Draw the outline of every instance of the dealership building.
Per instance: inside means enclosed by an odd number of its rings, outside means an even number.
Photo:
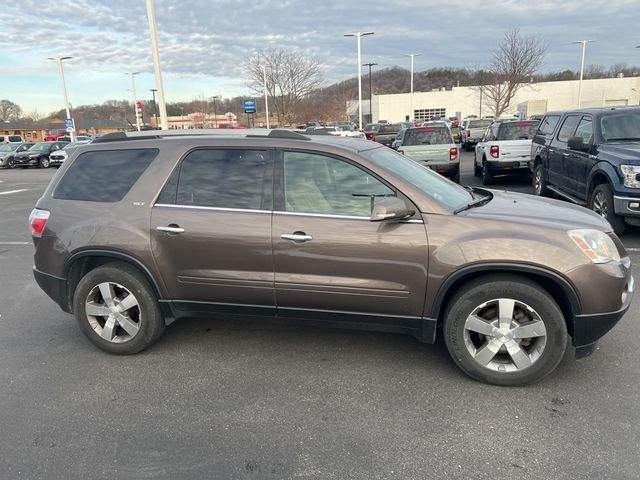
[[[373,122],[384,120],[391,122],[409,121],[412,109],[415,120],[426,120],[440,116],[463,118],[470,115],[483,116],[492,114],[485,95],[481,96],[480,87],[454,87],[450,90],[442,89],[433,91],[383,95],[373,95],[371,105],[373,112]],[[574,109],[578,107],[579,80],[534,83],[519,90],[504,115],[514,115],[520,113],[523,117],[542,114],[548,111]],[[580,106],[584,108],[635,105],[640,104],[640,77],[628,77],[624,78],[614,78],[583,80]],[[357,101],[350,101],[347,106],[347,113],[351,121],[358,121]],[[364,100],[362,104],[365,121],[370,121],[369,100]]]

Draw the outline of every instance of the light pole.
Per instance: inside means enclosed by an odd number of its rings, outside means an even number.
[[[155,119],[154,126],[156,128],[158,128],[158,116],[157,105],[155,97],[155,92],[158,90],[153,88],[149,90],[151,91],[153,96],[154,114]]]
[[[414,81],[414,57],[422,55],[414,53],[412,54],[405,54],[404,56],[410,57],[411,61],[410,66],[411,71],[410,86],[410,121],[414,121],[413,101]]]
[[[582,85],[583,75],[585,59],[586,45],[590,43],[596,42],[593,40],[581,40],[579,41],[575,41],[571,43],[576,44],[581,44],[582,46],[581,64],[580,73],[579,85],[578,96],[578,102],[577,106],[579,109],[581,105]]]
[[[135,75],[139,74],[141,72],[127,72],[126,75],[131,75],[132,87],[133,103],[135,116],[136,120],[136,126],[138,131],[140,131],[141,130],[139,117],[137,109],[137,100],[135,82]]]
[[[266,65],[262,65],[261,68],[262,68],[263,76],[263,85],[264,95],[265,105],[266,123],[266,127],[268,131],[270,128],[269,112],[268,107],[268,93],[267,88],[266,69]]]
[[[349,33],[344,35],[346,37],[356,37],[357,43],[357,57],[358,79],[358,101],[359,123],[359,128],[361,131],[363,126],[362,105],[362,96],[361,61],[361,37],[367,35],[373,35],[375,32],[357,32],[353,33]]]
[[[368,63],[362,65],[364,66],[368,66],[369,70],[369,92],[370,114],[370,122],[373,123],[372,99],[372,75],[371,70],[372,66],[374,66],[378,65],[377,63],[373,63]]]
[[[73,58],[70,56],[61,56],[59,57],[48,57],[49,60],[54,60],[58,62],[60,76],[63,89],[64,102],[66,111],[66,118],[71,119],[71,125],[70,138],[73,143],[76,139],[75,124],[73,121],[69,107],[69,104],[66,86],[62,61]]]
[[[216,130],[218,128],[217,117],[217,107],[216,100],[220,98],[222,98],[218,95],[210,97],[213,101],[214,113],[214,118],[215,126]]]
[[[164,92],[163,83],[160,67],[160,63],[157,38],[155,15],[153,5],[153,0],[146,0],[146,5],[151,41],[152,53],[157,91],[158,91],[158,98],[161,122],[162,130],[168,130],[168,120],[167,116]]]

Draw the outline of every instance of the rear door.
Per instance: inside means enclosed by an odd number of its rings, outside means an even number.
[[[276,295],[279,316],[293,316],[373,325],[390,323],[402,327],[415,326],[422,315],[427,277],[427,238],[424,224],[420,217],[402,222],[370,222],[371,207],[376,198],[401,195],[371,173],[346,158],[301,151],[284,151],[279,163],[276,192],[276,208],[273,219],[273,239]]]
[[[201,148],[189,153],[173,172],[152,210],[151,219],[151,243],[153,254],[168,291],[176,306],[193,311],[262,314],[275,314],[271,241],[272,191],[273,166],[272,151],[263,149]]]
[[[567,190],[573,194],[586,201],[587,199],[587,186],[589,173],[596,162],[596,157],[587,152],[567,149],[566,154],[564,157],[564,176],[566,179]],[[592,146],[593,142],[593,124],[591,115],[584,115],[580,120],[575,132],[572,136],[581,137],[584,145]]]
[[[551,142],[549,150],[549,156],[548,179],[550,183],[562,189],[567,190],[572,189],[571,180],[566,178],[564,168],[565,158],[569,155],[567,145],[568,139],[573,136],[582,115],[571,114],[565,117],[557,133]]]

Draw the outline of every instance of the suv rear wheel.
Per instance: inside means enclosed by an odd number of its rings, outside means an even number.
[[[615,214],[613,200],[613,195],[611,187],[608,183],[603,183],[596,186],[591,196],[589,204],[589,208],[607,220],[611,225],[614,231],[618,236],[624,233],[626,229],[626,223],[622,217]]]
[[[563,314],[551,296],[537,284],[526,279],[512,275],[496,275],[475,280],[461,288],[453,297],[445,314],[444,333],[447,349],[455,362],[468,376],[486,383],[508,386],[526,385],[537,382],[552,372],[562,360],[566,348],[568,336]]]
[[[74,295],[74,310],[75,316],[84,334],[98,347],[112,354],[131,354],[139,352],[155,342],[163,332],[165,324],[155,296],[151,287],[143,276],[132,267],[124,263],[114,262],[99,267],[87,273],[79,282]]]
[[[489,172],[488,166],[486,161],[483,161],[482,170],[481,172],[482,176],[482,184],[485,185],[492,185],[493,183],[493,176],[490,171]]]

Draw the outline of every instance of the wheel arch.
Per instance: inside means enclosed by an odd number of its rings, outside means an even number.
[[[69,311],[73,310],[73,297],[77,286],[81,278],[91,270],[103,265],[116,261],[121,261],[133,267],[143,275],[152,287],[154,293],[158,299],[162,299],[160,286],[149,269],[145,266],[143,262],[135,257],[119,251],[98,249],[92,249],[90,250],[84,250],[73,254],[67,261],[65,268],[65,277],[67,280],[67,302],[69,306]]]
[[[548,269],[532,265],[512,263],[483,263],[462,268],[453,273],[445,280],[436,294],[431,313],[431,318],[437,319],[438,324],[442,324],[449,303],[457,290],[470,281],[481,277],[503,273],[518,275],[530,280],[543,287],[556,302],[562,311],[569,334],[573,335],[573,321],[576,315],[582,313],[580,300],[575,288],[570,281],[560,274]]]
[[[613,185],[611,178],[612,173],[615,174],[615,171],[613,172],[608,171],[609,169],[613,170],[614,169],[607,164],[605,164],[604,168],[601,166],[596,167],[591,173],[589,180],[587,192],[587,201],[590,201],[591,196],[595,188],[599,185],[603,183],[610,183],[608,184]]]

